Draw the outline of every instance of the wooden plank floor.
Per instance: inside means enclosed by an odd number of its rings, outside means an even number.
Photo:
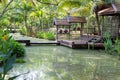
[[[60,43],[60,45],[66,46],[72,48],[78,48],[87,47],[87,42],[83,40],[61,40]]]

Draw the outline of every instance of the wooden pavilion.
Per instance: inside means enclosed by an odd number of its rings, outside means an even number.
[[[86,22],[86,21],[85,17],[77,17],[73,16],[75,17],[71,16],[69,16],[65,19],[54,19],[54,24],[56,27],[56,39],[59,43],[60,42],[60,45],[66,46],[72,48],[84,48],[82,47],[87,48],[88,48],[88,45],[92,46],[93,45],[92,42],[93,40],[95,42],[94,46],[95,45],[94,47],[102,47],[103,49],[103,42],[102,44],[100,43],[96,43],[99,42],[101,39],[101,37],[96,35],[97,36],[91,35],[83,35],[82,30],[83,32],[84,25]],[[71,32],[70,34],[71,30],[70,27],[71,29],[71,25],[72,23],[76,23],[74,24],[79,23],[81,25],[80,28],[80,39],[76,40],[70,40]],[[61,40],[59,41],[58,38],[59,31],[57,30],[59,30],[59,26],[68,26],[69,28],[69,33],[68,31],[69,36],[69,40]]]
[[[85,17],[72,16],[67,16],[67,20],[70,24],[75,23],[79,23],[81,25],[80,28],[80,36],[82,36],[83,29],[84,27],[84,23],[86,23],[86,21]]]
[[[73,23],[77,24],[78,22],[81,26],[80,27],[80,37],[82,37],[80,41],[80,39],[78,40],[61,40],[60,43],[61,45],[73,48],[83,47],[87,47],[87,41],[84,41],[88,39],[85,39],[89,37],[84,36],[84,40],[82,40],[83,38],[82,33],[84,25],[85,22],[86,24],[86,20],[85,17],[71,16],[67,16],[67,18],[66,18],[68,23],[71,25]]]
[[[99,21],[101,18],[101,26],[100,24],[101,28],[100,26],[101,30],[101,33],[100,33],[102,37],[105,37],[105,33],[108,32],[110,33],[111,38],[113,38],[113,39],[117,37],[119,37],[119,32],[120,34],[119,30],[120,32],[120,3],[110,3],[108,4],[104,4],[100,6],[99,5],[97,9],[97,13],[99,16]]]
[[[59,27],[62,27],[60,26],[64,27],[63,26],[65,27],[68,27],[67,35],[68,33],[69,37],[70,40],[70,26],[69,22],[65,19],[56,19],[55,17],[54,22],[55,27],[56,25],[56,41],[60,41],[58,39],[58,34],[67,34],[62,32],[64,31],[59,31]]]

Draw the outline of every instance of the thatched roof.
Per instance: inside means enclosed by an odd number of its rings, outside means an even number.
[[[105,4],[101,6],[99,7],[98,13],[97,11],[98,15],[103,15],[107,16],[111,15],[112,16],[116,15],[120,15],[120,3],[112,3],[110,4]],[[101,10],[100,8],[101,7]]]
[[[85,17],[72,16],[68,16],[67,19],[68,22],[71,23],[86,23],[86,21]]]
[[[59,26],[70,26],[69,21],[68,23],[66,19],[54,19],[54,25]]]

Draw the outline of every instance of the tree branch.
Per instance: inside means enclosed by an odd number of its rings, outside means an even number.
[[[14,0],[10,0],[10,1],[2,11],[0,14],[0,18],[3,16],[6,11],[8,7],[13,1]]]

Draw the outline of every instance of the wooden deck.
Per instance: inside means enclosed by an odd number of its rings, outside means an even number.
[[[61,40],[60,43],[60,45],[66,46],[74,49],[77,48],[88,48],[88,46],[91,48],[95,47],[93,48],[98,48],[99,49],[104,48],[104,43],[100,43],[99,41],[99,43],[87,42],[83,40]]]
[[[86,48],[87,46],[87,42],[83,40],[61,40],[60,43],[60,45],[66,46],[74,49],[77,48]]]
[[[98,48],[104,48],[104,44],[101,42],[102,38],[103,37],[97,36],[88,36],[85,35],[81,36],[82,37],[78,40],[62,40],[60,41],[60,45],[66,46],[72,48],[86,48],[90,47],[91,49],[91,47]]]
[[[14,40],[21,43],[25,43],[27,45],[25,46],[36,45],[44,45],[42,44],[48,45],[46,44],[51,45],[52,44],[66,46],[74,49],[79,48],[88,48],[88,45],[90,48],[94,48],[92,47],[97,48],[104,48],[104,47],[103,43],[99,43],[87,42],[84,40],[62,40],[58,42],[54,41],[38,42],[37,40],[36,42],[34,41],[35,42],[28,40]]]
[[[35,38],[24,36],[19,36],[19,37],[14,35],[15,42],[16,41],[21,43],[25,43],[27,45],[25,46],[36,45],[45,45],[43,44],[48,45],[59,45],[60,43],[60,45],[69,47],[74,49],[77,48],[88,48],[88,46],[93,47],[93,44],[95,48],[103,48],[104,47],[103,43],[100,43],[99,40],[102,39],[98,36],[87,36],[85,35],[81,36],[79,40],[68,40],[54,41],[45,40],[41,39]],[[94,43],[91,41],[97,41],[97,44],[96,42]]]

